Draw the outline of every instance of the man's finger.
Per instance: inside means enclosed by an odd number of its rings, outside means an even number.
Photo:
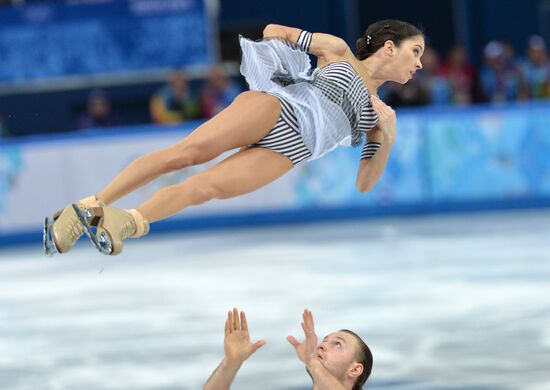
[[[267,341],[263,339],[258,341],[252,345],[252,353],[256,352],[259,348],[266,344],[267,342]]]
[[[233,313],[230,309],[230,311],[228,311],[228,317],[227,321],[229,322],[229,332],[231,333],[234,329],[233,323],[234,325],[233,318]]]
[[[248,330],[248,326],[246,316],[244,312],[242,311],[241,310],[240,316],[241,324],[241,328],[243,331],[247,331]]]
[[[230,327],[230,322],[229,317],[228,317],[225,322],[225,334],[226,336],[230,334],[231,330]]]
[[[313,316],[311,311],[309,311],[310,325],[312,331],[314,331],[315,327]]]
[[[296,350],[300,344],[296,339],[295,337],[291,336],[287,336],[287,340]]]
[[[234,330],[240,330],[240,326],[239,313],[237,308],[235,307],[233,310],[233,322]]]

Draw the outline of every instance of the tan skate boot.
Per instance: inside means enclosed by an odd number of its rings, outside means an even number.
[[[94,243],[97,249],[102,253],[110,255],[117,255],[122,251],[123,247],[122,241],[128,238],[137,238],[148,234],[149,230],[149,222],[135,209],[129,210],[125,210],[112,207],[102,206],[99,212],[100,218],[97,226]]]
[[[68,205],[61,211],[55,214],[52,220],[46,218],[44,230],[44,249],[46,254],[51,256],[56,253],[65,253],[69,251],[74,244],[86,230],[80,221],[72,205]],[[80,209],[86,210],[90,207],[100,207],[103,203],[97,200],[95,196],[90,196],[79,201],[77,204]]]

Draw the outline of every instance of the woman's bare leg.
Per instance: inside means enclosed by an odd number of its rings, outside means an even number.
[[[150,222],[154,222],[170,216],[191,205],[197,205],[213,199],[225,199],[245,194],[256,190],[277,179],[292,168],[291,160],[281,154],[263,148],[251,148],[239,152],[229,157],[213,167],[189,178],[180,184],[166,187],[160,190],[144,203],[137,208],[141,215]]]
[[[160,175],[194,165],[206,162],[229,150],[257,142],[267,134],[275,124],[280,114],[280,101],[273,96],[259,92],[247,91],[238,96],[231,105],[214,117],[200,126],[182,141],[170,147],[152,152],[135,160],[119,174],[102,190],[97,195],[97,199],[109,204],[140,187],[146,184]]]

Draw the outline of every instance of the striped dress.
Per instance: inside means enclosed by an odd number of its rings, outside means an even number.
[[[299,46],[282,39],[266,39],[256,42],[240,37],[240,42],[243,54],[240,70],[247,81],[251,90],[262,91],[274,95],[291,107],[290,112],[282,105],[283,113],[290,115],[297,124],[296,132],[308,153],[304,160],[315,160],[339,146],[360,146],[362,139],[362,135],[374,127],[379,120],[370,103],[370,94],[361,77],[348,62],[334,62],[320,69],[312,69],[308,55]],[[361,158],[367,158],[374,152],[365,145]]]

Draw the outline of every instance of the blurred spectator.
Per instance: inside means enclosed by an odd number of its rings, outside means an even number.
[[[518,61],[516,57],[516,52],[512,42],[506,39],[502,39],[498,41],[502,46],[503,52],[503,59],[506,67],[510,69],[518,66]]]
[[[242,91],[239,85],[230,79],[219,66],[214,66],[209,71],[207,75],[206,82],[201,94],[201,106],[202,112],[205,117],[210,118],[216,115],[231,103]]]
[[[201,113],[199,101],[190,89],[186,75],[182,72],[177,72],[171,76],[168,84],[160,88],[152,97],[150,101],[150,114],[153,121],[159,124],[166,124],[177,123],[189,119],[196,119],[202,116]]]
[[[521,63],[521,70],[527,86],[529,98],[535,99],[546,98],[550,97],[550,91],[548,87],[550,83],[550,62],[547,56],[546,45],[544,39],[538,35],[534,35],[529,38],[527,49],[527,56]]]
[[[11,135],[8,127],[2,114],[0,114],[0,138],[5,138],[10,136]]]
[[[426,87],[417,79],[414,78],[403,85],[393,82],[385,83],[379,90],[379,97],[387,104],[393,107],[416,106],[427,105],[430,101],[429,93]]]
[[[99,89],[96,89],[91,91],[88,97],[85,111],[79,118],[77,124],[78,129],[98,128],[105,127],[116,126],[119,124],[119,120],[112,111],[111,104],[105,92]]]
[[[481,81],[486,99],[492,102],[498,102],[513,101],[525,98],[525,85],[523,81],[519,67],[511,56],[514,52],[510,50],[510,45],[505,45],[501,42],[497,41],[491,41],[484,47],[484,65],[481,71]]]
[[[481,101],[483,98],[479,82],[479,78],[476,69],[469,63],[465,49],[462,45],[458,44],[453,46],[449,52],[448,57],[441,67],[441,73],[449,82],[451,89],[451,94],[450,99],[453,104],[458,105],[468,104]]]
[[[415,78],[423,87],[427,92],[429,104],[434,105],[446,105],[451,103],[451,87],[448,80],[442,76],[439,55],[432,47],[426,47],[421,59],[423,65],[423,69],[418,74]]]

